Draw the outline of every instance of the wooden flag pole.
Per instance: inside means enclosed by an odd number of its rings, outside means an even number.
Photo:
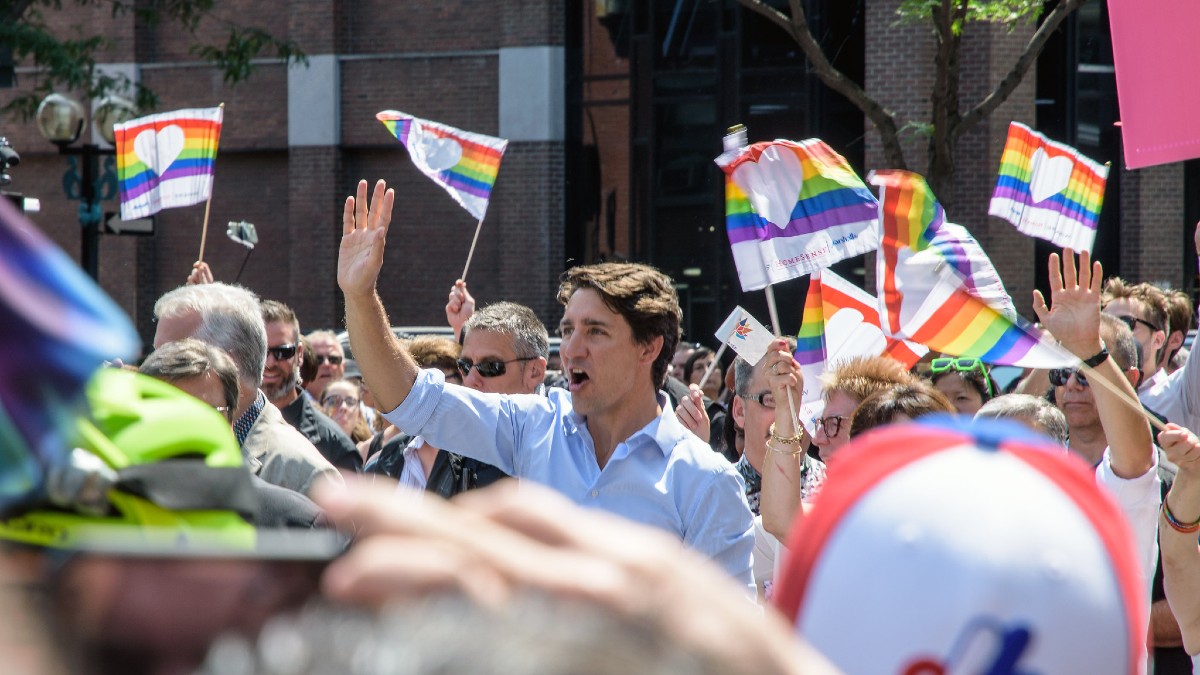
[[[710,363],[698,385],[701,390],[707,382],[710,376],[723,355],[727,347],[727,343],[723,341],[716,354],[712,362]]]
[[[1146,410],[1137,399],[1132,399],[1116,385],[1109,382],[1091,367],[1081,362],[1078,369],[1086,374],[1088,384],[1097,383],[1118,397],[1122,402],[1142,415],[1152,426],[1160,431],[1166,431],[1166,426],[1157,418]]]
[[[478,221],[476,231],[475,231],[464,269],[460,278],[461,280],[465,281],[469,268],[482,226],[483,218],[481,217]]]
[[[199,254],[197,261],[202,263],[205,249],[207,230],[211,205],[213,190],[215,186],[215,169],[212,178],[212,183],[210,186],[210,193],[206,203],[205,211],[202,229],[202,235]],[[222,101],[218,106],[223,112],[224,104]],[[214,164],[215,166],[215,157]]]
[[[773,286],[769,285],[765,289],[766,298],[769,312],[772,323],[772,329],[777,337],[782,335],[777,309],[775,297],[773,291]],[[797,431],[803,428],[798,413],[798,409],[795,403],[794,398],[790,389],[788,389],[788,397],[789,411],[794,424]]]

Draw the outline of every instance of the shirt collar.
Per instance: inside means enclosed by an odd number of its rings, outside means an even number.
[[[677,419],[664,392],[659,391],[656,396],[657,402],[663,412],[628,438],[625,443],[632,448],[642,436],[651,442],[665,455],[669,455],[672,449],[691,434]]]
[[[263,409],[266,403],[266,398],[264,393],[258,389],[256,398],[252,404],[234,424],[234,430],[235,436],[240,446],[244,444],[249,434],[252,427],[257,420]]]

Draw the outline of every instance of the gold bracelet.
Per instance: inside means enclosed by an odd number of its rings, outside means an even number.
[[[792,456],[794,457],[799,456],[805,453],[804,449],[799,447],[792,449],[781,449],[773,446],[769,440],[768,441],[765,446],[771,451],[778,454]]]
[[[802,441],[804,432],[802,428],[798,429],[794,436],[788,437],[782,437],[777,435],[776,432],[775,424],[773,421],[769,428],[769,434],[771,439],[786,445],[794,445],[798,444]]]

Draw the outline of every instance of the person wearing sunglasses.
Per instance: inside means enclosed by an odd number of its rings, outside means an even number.
[[[262,390],[271,404],[278,408],[284,419],[310,441],[317,450],[337,468],[355,472],[361,471],[362,459],[353,440],[340,422],[331,418],[326,410],[305,395],[300,374],[304,355],[299,324],[294,311],[284,303],[272,300],[263,300],[261,306],[268,339],[267,357],[264,368]]]
[[[987,368],[983,362],[975,358],[951,357],[933,358],[928,367],[930,381],[949,401],[959,414],[972,416],[987,402],[994,396],[994,386]]]
[[[220,283],[208,283],[182,286],[166,293],[155,302],[154,313],[156,328],[153,344],[156,349],[170,342],[190,337],[195,337],[228,353],[237,367],[239,392],[237,407],[233,415],[235,436],[251,469],[269,483],[307,494],[318,480],[328,480],[340,485],[344,483],[341,474],[302,434],[284,420],[280,412],[261,391],[268,341],[258,296],[244,287]]]
[[[313,380],[304,384],[305,388],[314,400],[319,400],[324,387],[331,382],[345,377],[345,359],[343,350],[334,332],[326,330],[317,330],[308,334],[307,339],[317,364],[317,373]]]
[[[1118,278],[1112,278],[1104,287],[1104,312],[1116,317],[1129,327],[1140,348],[1140,360],[1141,378],[1138,385],[1138,396],[1146,406],[1168,420],[1192,429],[1200,429],[1200,357],[1193,359],[1190,354],[1182,368],[1170,373],[1163,367],[1167,352],[1167,336],[1176,328],[1169,323],[1170,309],[1168,298],[1164,292],[1149,283],[1130,284]]]
[[[1080,252],[1078,266],[1072,249],[1064,249],[1062,257],[1052,253],[1049,262],[1049,282],[1052,302],[1048,305],[1039,290],[1034,292],[1034,309],[1040,322],[1063,347],[1090,369],[1080,379],[1079,366],[1051,371],[1055,401],[1065,415],[1069,431],[1068,449],[1095,467],[1096,481],[1107,488],[1122,508],[1133,531],[1135,549],[1147,602],[1157,558],[1157,522],[1161,500],[1157,456],[1150,425],[1136,401],[1137,353],[1136,343],[1126,321],[1101,311],[1101,264],[1091,261],[1088,251]]]
[[[650,266],[630,263],[603,263],[570,268],[562,277],[556,299],[565,307],[558,327],[562,338],[560,354],[570,391],[553,388],[544,396],[491,394],[445,384],[441,372],[421,370],[393,336],[377,287],[395,195],[379,180],[368,203],[366,181],[360,181],[356,194],[345,201],[337,280],[345,298],[346,320],[354,355],[389,420],[401,429],[424,436],[431,444],[489,463],[512,475],[553,487],[575,502],[661,529],[710,559],[753,594],[753,520],[740,479],[733,467],[679,423],[660,389],[679,338],[682,313],[672,279]]]

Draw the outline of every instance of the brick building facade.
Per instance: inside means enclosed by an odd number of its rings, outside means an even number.
[[[261,236],[240,281],[263,296],[295,307],[304,329],[341,326],[341,299],[334,280],[342,203],[359,179],[385,178],[398,194],[380,291],[395,324],[440,324],[447,291],[462,269],[476,222],[411,165],[406,152],[373,117],[389,107],[465,129],[511,139],[467,279],[481,303],[508,298],[532,306],[549,326],[560,318],[553,294],[560,271],[571,262],[622,257],[658,263],[684,284],[692,339],[704,339],[735,301],[752,308],[761,299],[740,297],[723,233],[721,176],[711,161],[725,125],[754,118],[750,138],[822,136],[844,153],[861,173],[883,166],[878,137],[845,102],[808,77],[798,51],[733,0],[699,4],[691,17],[667,0],[591,0],[581,3],[500,1],[491,3],[312,0],[266,3],[233,0],[219,5],[222,15],[201,27],[200,38],[218,39],[220,18],[265,27],[297,42],[309,56],[308,68],[266,58],[247,82],[230,89],[215,69],[197,62],[173,26],[146,26],[99,10],[63,10],[50,17],[64,34],[82,25],[112,40],[101,60],[135,74],[161,96],[160,110],[227,104],[205,257],[220,280],[234,280],[246,251],[223,235],[228,220],[252,221]],[[814,20],[837,45],[842,66],[859,75],[866,89],[908,121],[927,122],[934,38],[926,27],[896,24],[896,0],[843,3],[808,0]],[[1008,101],[961,140],[950,218],[972,230],[995,262],[1018,306],[1024,308],[1044,262],[1044,249],[985,212],[1009,119],[1036,122],[1043,93],[1033,71]],[[1116,238],[1121,252],[1107,266],[1132,279],[1159,279],[1191,289],[1190,228],[1184,221],[1185,168],[1180,164],[1125,173],[1117,157],[1111,158],[1120,179],[1105,201],[1118,207]],[[198,253],[203,205],[160,212],[154,237],[102,236],[100,252],[100,283],[131,314],[144,337],[152,335],[152,302],[183,281]],[[5,119],[0,129],[23,155],[12,188],[43,200],[36,220],[70,255],[80,253],[77,207],[60,190],[65,162],[29,123]],[[971,25],[964,36],[963,102],[972,103],[1001,78],[1031,32]],[[658,141],[689,115],[700,120],[691,157]],[[801,281],[781,291],[785,331],[797,328],[800,312],[786,309],[804,293]],[[914,133],[904,147],[912,170],[925,168],[925,140]],[[697,88],[668,90],[696,72],[713,76]],[[696,194],[663,200],[664,190],[689,184]],[[855,262],[859,274],[874,265]]]

